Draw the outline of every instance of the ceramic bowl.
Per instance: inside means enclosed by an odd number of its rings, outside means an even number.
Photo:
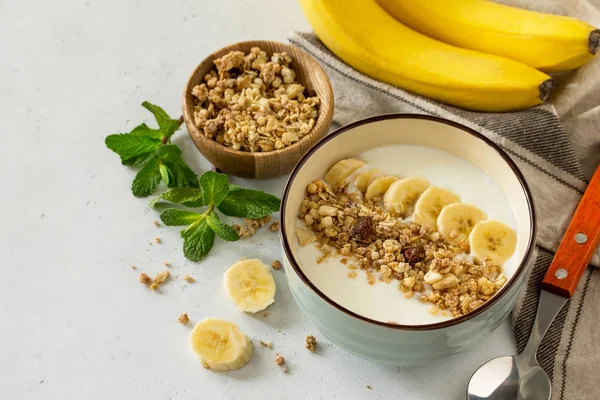
[[[385,364],[400,366],[415,366],[440,360],[471,348],[496,329],[513,309],[532,263],[536,231],[535,214],[530,191],[519,169],[503,150],[482,135],[460,124],[435,117],[410,114],[391,114],[369,118],[344,126],[323,139],[304,155],[292,172],[283,194],[281,214],[281,236],[286,277],[296,302],[316,327],[334,344],[361,357]],[[307,184],[320,177],[337,161],[353,156],[368,149],[393,144],[412,144],[434,147],[459,156],[483,170],[503,191],[514,210],[517,222],[519,264],[514,274],[496,295],[473,312],[457,318],[426,325],[399,325],[380,322],[352,312],[334,301],[321,291],[307,278],[297,260],[298,244],[294,233],[299,209]]]
[[[213,53],[203,60],[192,73],[186,84],[183,95],[183,117],[190,136],[198,149],[208,161],[225,173],[245,178],[256,179],[264,179],[277,177],[289,173],[301,156],[328,132],[332,120],[334,103],[332,87],[326,73],[312,56],[296,47],[288,44],[271,41],[246,41],[227,46]],[[235,150],[206,137],[194,123],[194,99],[191,92],[194,87],[203,82],[204,76],[214,68],[214,60],[232,51],[241,51],[248,55],[252,47],[257,47],[266,52],[269,57],[275,52],[287,52],[292,58],[291,68],[296,72],[296,80],[308,90],[314,92],[320,99],[320,104],[317,119],[312,130],[297,142],[282,149],[268,152],[259,152],[255,153]]]

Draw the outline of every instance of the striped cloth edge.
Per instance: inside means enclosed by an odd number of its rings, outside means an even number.
[[[525,111],[505,113],[482,113],[462,110],[427,99],[375,80],[360,73],[338,59],[311,33],[293,33],[287,38],[292,44],[311,54],[325,70],[330,78],[335,93],[335,107],[334,122],[343,125],[369,116],[393,112],[405,112],[435,115],[461,123],[485,135],[504,149],[519,166],[532,190],[538,216],[538,242],[536,248],[536,261],[512,315],[513,325],[518,352],[524,348],[532,328],[536,313],[539,296],[539,285],[550,263],[571,216],[587,184],[585,177],[572,145],[551,105],[543,105]],[[596,269],[588,267],[574,296],[560,312],[544,338],[537,355],[541,366],[547,371],[553,382],[552,400],[573,399],[569,391],[581,390],[582,385],[567,383],[575,380],[569,372],[569,365],[579,363],[575,357],[581,358],[588,352],[576,345],[579,337],[586,334],[580,326],[582,312],[593,296],[597,296],[596,302],[600,304],[600,292],[589,294],[590,283],[597,281],[600,288],[600,274]],[[600,254],[598,249],[592,260],[593,265],[600,266]],[[600,354],[593,361],[597,366],[600,361]],[[586,399],[592,393],[582,392]],[[573,354],[574,347],[578,347],[577,355]],[[590,353],[596,350],[589,348]]]

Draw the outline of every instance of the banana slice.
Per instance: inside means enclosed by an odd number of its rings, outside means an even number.
[[[219,319],[208,318],[198,323],[193,329],[190,335],[189,342],[191,350],[202,360],[202,364],[207,368],[219,371],[229,371],[239,369],[246,365],[252,358],[254,350],[254,346],[247,336],[241,332],[237,326],[232,323]]]
[[[460,202],[460,197],[456,194],[448,190],[438,187],[432,186],[424,191],[415,204],[415,208],[413,216],[414,221],[422,225],[428,225],[437,230],[437,219],[441,211],[446,205]]]
[[[388,190],[388,189],[394,182],[398,181],[398,178],[393,176],[383,176],[385,177],[380,177],[373,180],[368,186],[365,193],[365,199],[369,200],[375,197],[380,197],[384,195]]]
[[[390,185],[384,196],[383,201],[384,208],[389,212],[397,214],[403,214],[407,212],[409,208],[425,190],[429,187],[429,183],[426,179],[419,177],[409,177],[397,181]]]
[[[464,203],[455,203],[447,205],[443,208],[438,217],[437,222],[438,231],[449,244],[457,245],[463,240],[467,240],[474,226],[480,221],[487,219],[486,213],[473,205]]]
[[[274,302],[274,298],[276,290],[275,283],[269,268],[260,259],[246,259],[238,262],[231,266],[226,272],[224,276],[224,284],[229,296],[241,311],[255,313],[264,309]]]
[[[488,220],[477,223],[469,236],[469,243],[472,255],[481,260],[488,257],[494,265],[502,265],[512,256],[516,248],[517,236],[514,230],[510,227],[500,222],[491,220]]]
[[[363,167],[366,163],[360,160],[352,158],[348,158],[340,161],[333,165],[325,175],[324,180],[333,187],[341,183],[350,175],[359,168]]]
[[[362,193],[365,194],[369,185],[374,180],[382,175],[382,171],[379,169],[373,169],[361,173],[356,176],[352,183],[353,186]]]

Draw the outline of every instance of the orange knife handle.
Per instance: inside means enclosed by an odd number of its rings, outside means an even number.
[[[542,288],[560,296],[570,298],[574,293],[582,275],[597,247],[600,240],[600,167],[599,165],[589,184],[559,246],[555,256],[542,282]]]

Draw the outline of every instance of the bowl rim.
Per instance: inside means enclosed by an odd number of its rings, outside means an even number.
[[[290,44],[277,41],[267,40],[248,40],[230,44],[214,51],[202,60],[194,69],[189,76],[184,86],[182,108],[184,121],[188,129],[189,135],[194,142],[198,140],[204,144],[212,147],[218,151],[222,151],[231,155],[244,158],[253,159],[267,158],[280,155],[294,149],[310,139],[313,136],[323,136],[327,134],[332,120],[334,104],[334,94],[330,79],[324,69],[314,57],[304,50],[297,46]],[[265,152],[254,152],[238,150],[229,147],[216,142],[215,140],[206,138],[194,123],[193,115],[194,103],[187,103],[187,94],[192,90],[192,79],[196,74],[200,68],[206,61],[215,59],[219,53],[227,51],[233,51],[236,46],[245,45],[252,45],[257,48],[266,43],[274,43],[282,47],[284,52],[288,48],[293,48],[306,58],[311,60],[316,66],[315,70],[325,78],[326,86],[322,89],[328,92],[331,99],[323,113],[323,103],[319,103],[318,113],[315,124],[311,130],[296,142],[283,148]],[[317,123],[323,118],[323,129],[316,130]],[[297,72],[296,66],[292,66],[293,71]]]
[[[294,257],[288,239],[285,220],[280,225],[280,239],[287,259],[294,271],[307,286],[323,300],[347,315],[351,317],[367,323],[387,328],[410,331],[426,331],[447,328],[469,320],[489,309],[508,293],[525,272],[534,252],[537,229],[536,214],[531,191],[521,171],[507,153],[491,140],[480,133],[464,125],[441,117],[422,114],[398,113],[390,113],[365,118],[340,127],[319,141],[307,152],[303,156],[293,169],[286,183],[282,197],[280,217],[285,219],[287,208],[287,202],[293,181],[303,166],[318,149],[328,142],[336,138],[345,132],[360,126],[385,120],[398,119],[415,119],[432,121],[452,126],[472,135],[486,144],[494,151],[500,155],[504,161],[512,170],[520,184],[526,198],[529,214],[530,234],[525,253],[521,262],[513,275],[505,285],[491,299],[475,310],[464,315],[448,320],[429,324],[413,325],[407,325],[383,322],[369,318],[349,310],[331,299],[320,290],[307,278]]]

